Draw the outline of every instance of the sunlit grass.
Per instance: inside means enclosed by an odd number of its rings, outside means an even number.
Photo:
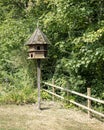
[[[99,126],[99,122],[96,122],[92,120],[89,121],[86,115],[87,114],[85,114],[81,112],[75,111],[72,108],[71,110],[67,109],[60,108],[60,106],[52,104],[46,103],[41,105],[44,108],[48,108],[46,109],[38,110],[37,108],[37,104],[29,105],[1,105],[0,108],[0,130],[102,130],[104,129],[100,126]],[[91,124],[92,122],[93,124],[93,125]],[[42,105],[46,105],[44,106]],[[98,127],[96,127],[97,125]]]

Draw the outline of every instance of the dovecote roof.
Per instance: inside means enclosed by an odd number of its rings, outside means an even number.
[[[28,45],[29,47],[29,45],[42,44],[50,44],[50,42],[44,33],[38,28],[34,31],[34,32],[30,38],[26,43],[26,45]]]

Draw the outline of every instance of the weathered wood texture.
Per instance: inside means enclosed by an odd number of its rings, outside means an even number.
[[[54,94],[55,92],[55,87],[52,87],[52,90]],[[52,100],[53,98],[53,102],[55,100],[55,96],[53,94]],[[52,79],[52,84],[54,84],[54,79]]]
[[[91,117],[91,113],[89,112],[91,112],[102,117],[104,117],[104,114],[96,111],[92,109],[91,108],[91,100],[94,101],[104,104],[104,101],[102,100],[97,99],[92,97],[90,97],[91,93],[91,92],[88,88],[88,96],[85,95],[71,90],[63,88],[59,86],[54,85],[46,82],[43,83],[46,85],[48,85],[55,88],[60,89],[67,92],[80,96],[86,98],[88,101],[88,107],[74,101],[66,99],[63,97],[53,92],[43,89],[45,91],[57,97],[69,102],[74,104],[75,105],[87,110],[88,112],[88,116]]]
[[[91,88],[87,88],[87,96],[91,97]],[[87,100],[88,104],[88,107],[90,110],[91,106],[91,100],[89,99]],[[88,117],[91,118],[91,114],[89,110],[88,111]]]
[[[60,89],[64,91],[66,91],[73,94],[86,98],[91,100],[94,101],[104,104],[104,101],[102,100],[91,97],[88,96],[80,93],[78,92],[73,91],[65,88],[63,88],[59,86],[54,85],[49,83],[44,82],[45,85],[50,85],[48,86],[54,87]]]
[[[46,36],[40,29],[40,28],[37,27],[37,28],[30,38],[25,45],[27,45],[29,47],[28,51],[29,55],[28,59],[43,59],[47,58],[47,47],[49,43],[50,45],[50,42]]]
[[[37,62],[37,80],[38,92],[38,109],[42,108],[41,107],[40,104],[41,100],[40,91],[40,82],[41,84],[40,77],[41,79],[40,75],[41,76],[40,63],[40,59],[38,59]]]

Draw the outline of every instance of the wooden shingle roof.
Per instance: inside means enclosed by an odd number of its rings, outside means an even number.
[[[50,42],[44,33],[38,28],[34,31],[34,32],[30,38],[26,43],[26,45],[30,45],[39,44],[50,44]]]

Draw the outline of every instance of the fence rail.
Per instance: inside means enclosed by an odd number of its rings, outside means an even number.
[[[64,88],[60,87],[61,86],[57,86],[55,85],[50,83],[44,82],[44,84],[52,87],[52,91],[54,92],[48,91],[50,90],[43,89],[44,91],[48,93],[53,95],[53,99],[54,101],[54,96],[55,96],[69,102],[75,105],[87,110],[88,112],[88,116],[91,117],[91,112],[102,117],[104,117],[104,114],[96,111],[92,109],[91,108],[91,101],[95,101],[99,103],[104,104],[104,101],[102,100],[91,97],[91,90],[89,87],[87,90],[87,95],[85,95],[81,93],[74,91]],[[69,93],[75,94],[76,95],[86,98],[88,103],[87,106],[85,106],[81,104],[71,100],[66,99],[63,97],[55,93],[55,88],[60,89]]]
[[[89,99],[93,101],[94,101],[104,104],[104,101],[99,99],[96,99],[92,97],[79,93],[65,88],[63,88],[59,86],[54,85],[46,82],[44,82],[45,85],[49,85],[49,86],[57,88],[68,92],[82,97]]]

